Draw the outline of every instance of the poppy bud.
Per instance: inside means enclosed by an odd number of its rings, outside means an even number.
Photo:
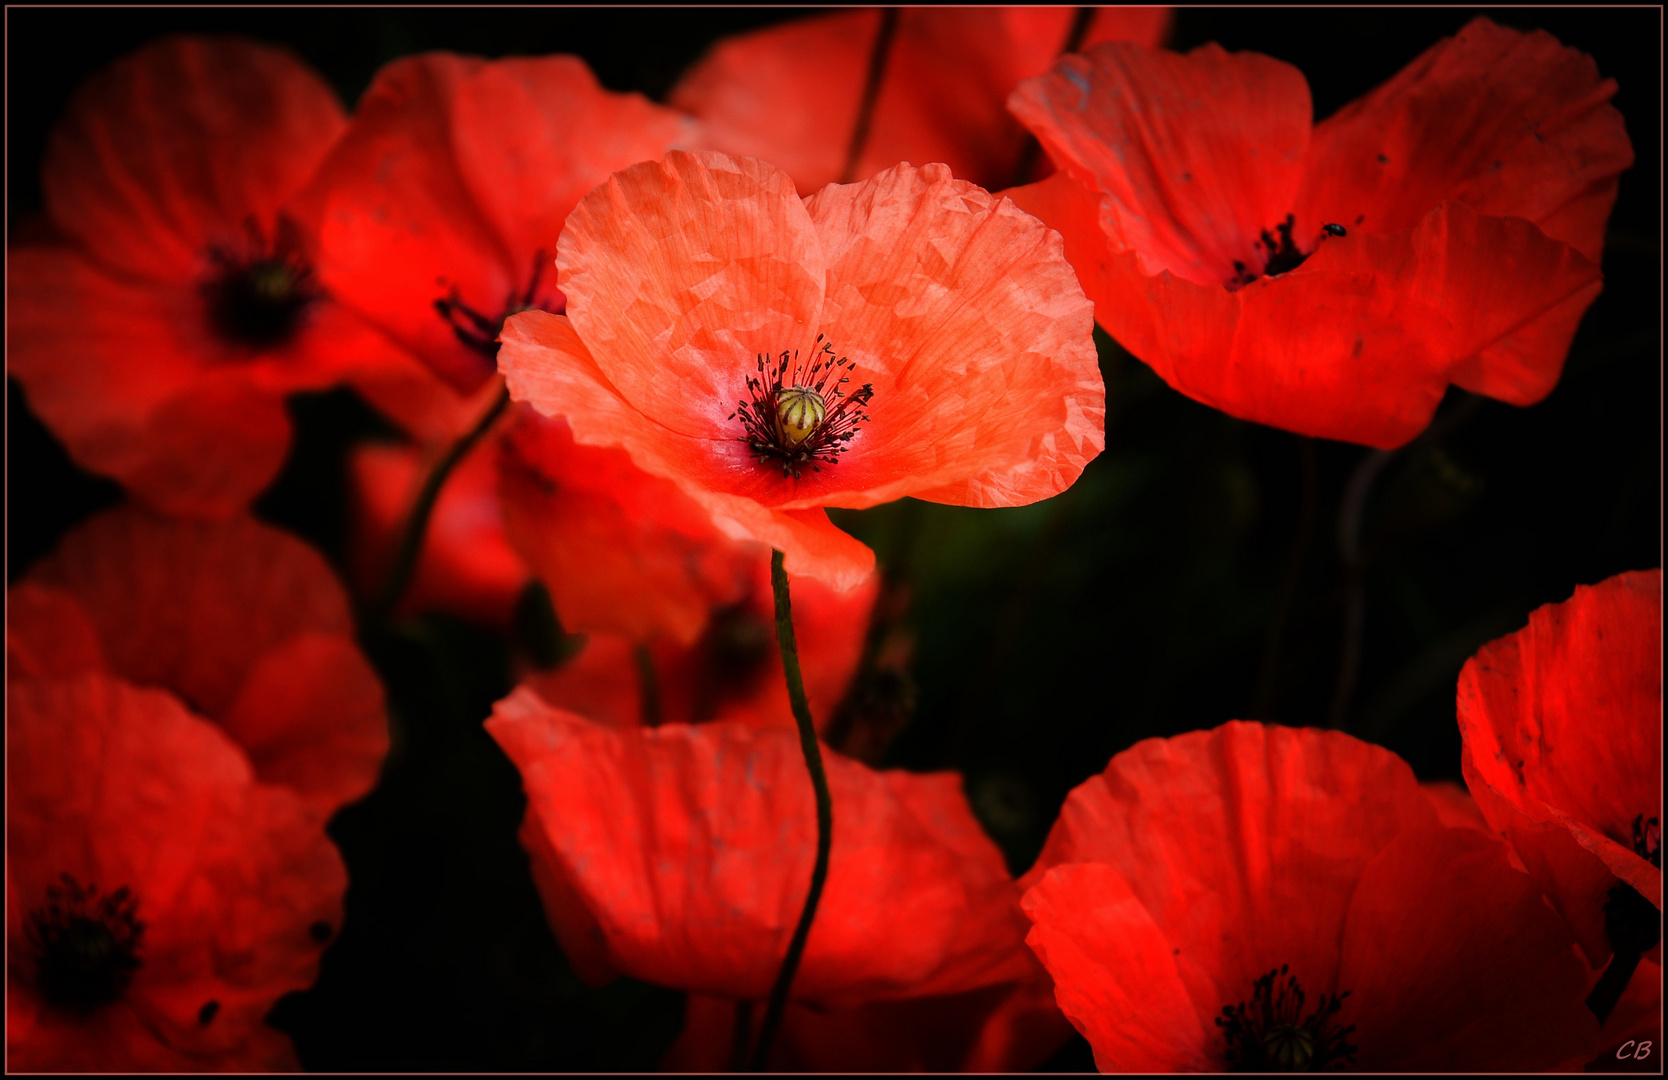
[[[806,387],[794,386],[777,390],[776,416],[778,432],[788,445],[797,446],[813,433],[822,423],[826,415],[826,406],[823,397],[815,391]]]

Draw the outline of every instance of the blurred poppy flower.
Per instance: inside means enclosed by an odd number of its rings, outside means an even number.
[[[707,611],[699,638],[686,644],[661,636],[647,648],[658,693],[657,711],[663,722],[701,723],[719,720],[794,726],[776,637],[768,551],[759,545],[721,541],[751,558],[752,579],[737,598]],[[795,582],[793,617],[799,660],[812,713],[824,730],[833,717],[858,666],[879,584],[874,577],[844,594],[811,578]],[[633,727],[644,717],[642,659],[630,638],[615,634],[592,633],[578,655],[550,674],[531,674],[525,683],[551,704],[615,727]],[[648,575],[634,579],[628,575],[621,579],[615,602],[626,607],[636,604]],[[548,533],[552,544],[570,542],[582,524],[557,516]],[[624,455],[620,451],[575,447],[583,453]]]
[[[136,688],[101,673],[87,673],[69,680],[11,679],[7,697],[7,1068],[19,1071],[263,1071],[298,1068],[289,1039],[262,1022],[279,997],[312,984],[322,947],[340,925],[347,874],[315,817],[291,790],[257,783],[246,758],[222,732],[194,717],[168,692]]]
[[[1660,964],[1662,767],[1662,571],[1622,573],[1595,586],[1579,586],[1570,600],[1534,610],[1526,628],[1486,645],[1461,671],[1457,704],[1464,775],[1487,821],[1511,843],[1540,887],[1578,933],[1584,952],[1600,967],[1614,954],[1647,955]]]
[[[167,688],[220,727],[247,752],[260,781],[291,787],[325,814],[364,795],[375,784],[389,741],[382,686],[356,645],[346,597],[321,557],[299,540],[244,516],[211,523],[162,518],[134,505],[103,512],[68,533],[55,551],[8,593],[7,652],[11,671],[31,677],[62,676],[81,671],[107,671],[136,684]]]
[[[527,566],[506,540],[498,495],[494,443],[488,439],[473,447],[446,479],[430,516],[411,581],[393,610],[395,614],[440,610],[487,625],[504,626],[510,622],[519,595],[531,576]],[[361,597],[372,598],[383,588],[414,502],[440,444],[427,454],[416,446],[393,443],[368,443],[351,450],[348,461],[350,530],[348,548],[352,579]]]
[[[1546,906],[1531,879],[1510,865],[1507,846],[1473,826],[1447,827],[1405,763],[1386,751],[1338,733],[1234,722],[1208,732],[1145,741],[1114,757],[1106,771],[1072,791],[1035,867],[1020,882],[1034,927],[1027,940],[1053,975],[1061,1008],[1090,1041],[1101,1071],[1303,1071],[1355,1067],[1380,1071],[1550,1068],[1597,1045],[1598,1025],[1581,1004],[1588,976],[1567,926]]]
[[[595,984],[619,974],[729,1000],[760,1001],[768,994],[803,902],[816,840],[815,814],[795,732],[731,723],[616,729],[552,708],[530,690],[520,689],[499,703],[486,728],[520,770],[529,803],[521,834],[553,929],[576,972]],[[794,1001],[836,1010],[886,1000],[961,993],[1025,978],[1030,968],[1015,890],[999,852],[974,820],[955,774],[878,773],[830,753],[826,758],[833,798],[842,810],[825,894],[792,988]]]
[[[960,505],[991,506],[1031,503],[1065,489],[1103,445],[1104,400],[1087,304],[1051,230],[1005,201],[952,177],[944,166],[898,166],[860,184],[829,187],[807,201],[798,198],[787,175],[762,161],[675,152],[617,173],[579,203],[564,229],[557,260],[568,315],[527,312],[506,321],[499,361],[514,398],[569,421],[577,443],[622,446],[640,468],[676,482],[726,533],[784,550],[788,572],[850,589],[870,574],[874,553],[832,525],[823,506],[866,507],[907,495]]]
[[[1422,431],[1449,383],[1518,405],[1536,403],[1555,385],[1577,323],[1599,291],[1604,226],[1632,151],[1619,113],[1607,103],[1617,84],[1600,78],[1592,60],[1542,32],[1520,33],[1479,18],[1432,48],[1383,86],[1316,126],[1303,75],[1277,59],[1207,45],[1182,56],[1126,44],[1101,44],[1020,85],[1009,102],[1062,170],[1046,181],[1007,194],[1058,229],[1103,327],[1181,392],[1233,415],[1307,434],[1392,448]]]
[[[900,8],[854,179],[866,178],[900,161],[947,164],[954,175],[991,190],[1015,183],[1029,136],[1004,109],[1007,95],[1020,80],[1045,72],[1077,32],[1080,46],[1113,39],[1157,46],[1168,28],[1172,11],[1163,7],[1087,8],[1088,25],[1076,27],[1077,12],[1059,7]],[[668,102],[701,120],[703,145],[729,153],[768,160],[789,173],[800,192],[813,192],[841,178],[883,15],[874,9],[843,11],[800,19],[721,41],[678,82]]]
[[[637,643],[660,639],[687,650],[703,633],[713,610],[741,603],[752,588],[755,563],[770,556],[763,546],[732,540],[718,529],[704,509],[673,483],[638,469],[623,449],[577,444],[565,420],[549,420],[525,406],[519,407],[500,441],[499,490],[508,539],[547,587],[564,628],[573,632],[617,636]],[[773,623],[767,640],[774,650]]]
[[[136,497],[173,513],[222,517],[243,507],[279,471],[291,433],[282,397],[289,392],[327,387],[368,369],[413,365],[376,331],[332,302],[314,275],[303,236],[281,209],[306,181],[347,123],[327,85],[288,52],[233,38],[169,37],[116,62],[84,83],[50,137],[41,180],[52,235],[8,250],[7,370],[21,380],[31,408],[61,440],[78,465],[121,481]]]
[[[318,237],[318,274],[325,287],[418,356],[458,394],[473,392],[491,377],[499,325],[507,313],[536,307],[560,312],[564,301],[549,269],[564,220],[581,196],[617,169],[661,154],[687,136],[690,121],[637,95],[605,92],[581,59],[569,56],[486,60],[432,52],[395,61],[383,67],[357,104],[351,125],[296,205]],[[391,382],[366,389],[367,397],[406,424],[419,389]]]

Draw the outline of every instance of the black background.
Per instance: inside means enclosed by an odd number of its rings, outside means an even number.
[[[1345,574],[1336,541],[1342,490],[1369,452],[1236,421],[1176,394],[1108,339],[1100,341],[1108,392],[1107,449],[1067,494],[1032,507],[986,512],[905,502],[838,516],[910,589],[917,710],[884,759],[887,766],[962,770],[975,809],[1018,873],[1031,862],[1065,793],[1135,741],[1245,718],[1338,727],[1396,750],[1425,778],[1459,778],[1453,695],[1459,667],[1482,643],[1522,626],[1532,608],[1568,598],[1576,585],[1661,563],[1660,206],[1660,9],[1487,10],[1497,23],[1549,31],[1613,76],[1638,163],[1623,177],[1604,252],[1605,291],[1587,314],[1555,392],[1528,410],[1451,392],[1430,434],[1389,458],[1364,502],[1360,575]],[[378,790],[331,823],[350,868],[349,918],[312,991],[285,999],[275,1014],[311,1069],[650,1069],[681,1023],[681,995],[626,980],[592,991],[572,977],[546,927],[513,834],[523,805],[517,775],[478,726],[508,686],[509,641],[485,629],[434,616],[365,632],[365,643],[388,686],[397,742]],[[8,227],[39,208],[39,159],[52,124],[81,77],[164,32],[234,32],[294,48],[352,102],[384,61],[433,48],[488,55],[578,53],[609,88],[662,96],[715,38],[804,13],[772,9],[167,10],[8,9]],[[1209,41],[1290,61],[1308,76],[1318,119],[1378,84],[1477,13],[1468,9],[1181,9],[1170,44],[1182,50]],[[86,514],[119,498],[118,487],[75,470],[8,380],[7,542],[9,582]],[[377,423],[348,393],[294,399],[298,436],[289,465],[256,510],[341,558],[343,450]],[[1365,612],[1360,668],[1344,707],[1336,708],[1345,607],[1353,582]],[[1081,1040],[1053,1059],[1054,1068],[1091,1068]],[[1313,502],[1305,513],[1305,462],[1312,464]]]

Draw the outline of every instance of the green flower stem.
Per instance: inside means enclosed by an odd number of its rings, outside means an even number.
[[[762,1071],[785,1007],[790,987],[802,955],[827,876],[832,837],[832,802],[818,742],[803,683],[792,623],[789,590],[782,551],[774,550],[771,563],[777,633],[792,709],[815,794],[819,839],[807,898],[769,998],[752,1061],[752,1071]]]
[[[414,572],[428,523],[441,490],[451,472],[493,425],[509,404],[509,392],[506,385],[476,424],[450,447],[429,473],[407,518],[397,553],[383,588],[370,608],[368,622],[376,623],[384,620],[408,587]]]
[[[889,55],[898,25],[899,11],[895,6],[882,9],[881,20],[868,62],[864,87],[856,120],[838,182],[846,185],[854,181],[860,158],[870,132],[875,108]]]

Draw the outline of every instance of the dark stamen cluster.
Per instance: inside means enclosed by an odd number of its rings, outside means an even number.
[[[449,323],[460,342],[495,363],[498,350],[498,338],[505,322],[512,315],[531,310],[551,310],[556,307],[538,294],[540,279],[549,260],[542,248],[535,253],[532,272],[527,287],[519,296],[513,292],[506,297],[501,313],[495,317],[484,315],[462,301],[458,290],[454,285],[448,295],[432,302],[439,315]]]
[[[861,423],[871,419],[862,410],[873,397],[872,384],[866,384],[848,395],[843,389],[856,362],[837,356],[831,344],[820,334],[809,364],[801,364],[797,351],[770,358],[761,353],[757,359],[757,375],[746,380],[751,401],[740,401],[730,419],[740,418],[746,433],[743,437],[759,464],[781,465],[783,476],[799,479],[805,466],[820,472],[820,464],[835,464]],[[805,415],[818,416],[808,430],[794,425]],[[784,417],[792,407],[794,420],[785,426]],[[807,402],[815,404],[815,411],[804,409]]]
[[[1237,273],[1226,283],[1231,292],[1248,285],[1260,277],[1284,274],[1299,267],[1314,251],[1305,252],[1297,246],[1293,237],[1295,214],[1288,213],[1284,221],[1275,227],[1273,236],[1268,229],[1262,230],[1259,240],[1252,244],[1266,254],[1265,263],[1260,272],[1251,270],[1244,262],[1236,260],[1232,263]],[[1345,236],[1348,232],[1338,224],[1327,224],[1322,227],[1320,238]]]
[[[269,348],[287,342],[298,329],[308,306],[322,295],[289,221],[281,218],[271,244],[252,217],[244,223],[249,244],[241,252],[218,246],[209,248],[208,257],[214,269],[201,287],[212,326],[226,341],[257,348]]]
[[[1254,980],[1252,1001],[1224,1007],[1216,1021],[1227,1043],[1226,1057],[1230,1071],[1268,1072],[1273,1071],[1297,1072],[1344,1068],[1345,1064],[1353,1064],[1356,1047],[1345,1040],[1355,1029],[1354,1024],[1343,1028],[1331,1022],[1350,992],[1323,995],[1308,1018],[1302,1018],[1305,994],[1295,976],[1289,976],[1287,964]]]
[[[33,955],[36,987],[47,1003],[68,1011],[86,1013],[115,1001],[128,986],[133,972],[141,966],[140,948],[144,925],[137,917],[137,900],[125,886],[103,896],[95,884],[82,887],[72,876],[63,874],[60,885],[48,886],[46,906],[28,913],[23,933]]]

